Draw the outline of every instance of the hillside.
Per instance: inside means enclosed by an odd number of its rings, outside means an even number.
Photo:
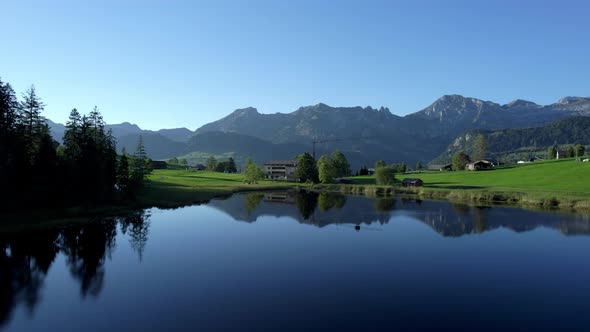
[[[187,144],[187,151],[196,152],[203,152],[202,155],[232,155],[239,165],[243,164],[248,157],[257,163],[261,164],[272,159],[291,159],[310,147],[296,143],[289,143],[275,144],[255,137],[233,133],[213,132],[200,133],[191,137]]]
[[[174,141],[159,134],[148,132],[143,132],[141,133],[146,152],[151,159],[166,159],[186,153],[187,148],[185,143]],[[133,153],[136,149],[138,140],[140,133],[135,134],[128,134],[116,137],[117,141],[117,148],[120,152],[124,147],[128,153]]]
[[[544,155],[550,145],[559,144],[563,149],[565,145],[571,145],[579,143],[585,145],[590,144],[590,117],[576,116],[560,120],[555,121],[543,126],[519,129],[485,130],[470,130],[457,137],[453,141],[441,155],[431,162],[434,164],[441,164],[449,162],[454,154],[459,151],[463,151],[471,155],[473,151],[473,138],[480,134],[484,135],[487,140],[487,150],[489,156],[502,159],[508,162],[513,162],[510,158],[509,154],[520,152],[533,155],[539,151]],[[514,158],[518,157],[517,153]]]

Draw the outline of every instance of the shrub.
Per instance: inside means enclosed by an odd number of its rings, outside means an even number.
[[[375,170],[376,184],[379,185],[393,185],[395,180],[395,175],[396,169],[393,169],[395,168],[388,166],[384,166],[386,167],[380,167]]]

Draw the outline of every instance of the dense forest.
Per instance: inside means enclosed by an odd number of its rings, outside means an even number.
[[[105,131],[105,122],[96,106],[87,116],[79,113],[77,109],[71,110],[61,145],[51,137],[49,125],[42,115],[45,105],[32,85],[19,100],[10,84],[0,81],[0,184],[4,191],[3,211],[25,207],[34,208],[79,206],[116,203],[134,199],[136,193],[143,185],[146,178],[150,171],[150,161],[146,154],[141,137],[138,142],[137,149],[133,156],[128,156],[124,151],[121,156],[117,156],[116,143],[111,131]]]

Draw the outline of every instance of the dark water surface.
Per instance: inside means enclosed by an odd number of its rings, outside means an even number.
[[[213,201],[209,204],[170,210],[151,209],[123,217],[99,219],[92,223],[49,230],[14,233],[0,230],[0,331],[168,331],[172,330],[217,331],[393,330],[506,331],[517,330],[590,331],[590,218],[586,215],[557,214],[500,207],[473,207],[442,202],[305,194],[292,195],[250,193]]]

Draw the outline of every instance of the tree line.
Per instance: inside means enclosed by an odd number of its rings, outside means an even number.
[[[322,155],[316,162],[312,156],[308,152],[298,155],[296,158],[297,166],[295,175],[299,178],[301,182],[326,183],[332,183],[335,179],[352,175],[351,174],[350,165],[344,154],[339,151],[335,151],[330,155]]]
[[[82,114],[76,109],[71,110],[61,145],[51,137],[49,127],[46,120],[42,115],[45,105],[32,85],[19,100],[10,84],[0,81],[0,184],[7,194],[5,202],[6,206],[16,209],[26,206],[47,207],[63,207],[78,205],[112,203],[134,198],[136,193],[143,185],[147,176],[152,169],[140,136],[137,150],[132,157],[123,152],[122,156],[117,155],[115,138],[110,130],[105,130],[105,122],[97,107],[87,114]]]
[[[585,152],[585,148],[584,146],[580,144],[576,144],[575,146],[570,145],[565,149],[563,154],[559,154],[559,158],[567,158],[580,157],[584,156]],[[548,153],[547,151],[548,159],[557,159],[558,155],[558,151],[560,151],[559,147],[554,145],[548,148]]]

